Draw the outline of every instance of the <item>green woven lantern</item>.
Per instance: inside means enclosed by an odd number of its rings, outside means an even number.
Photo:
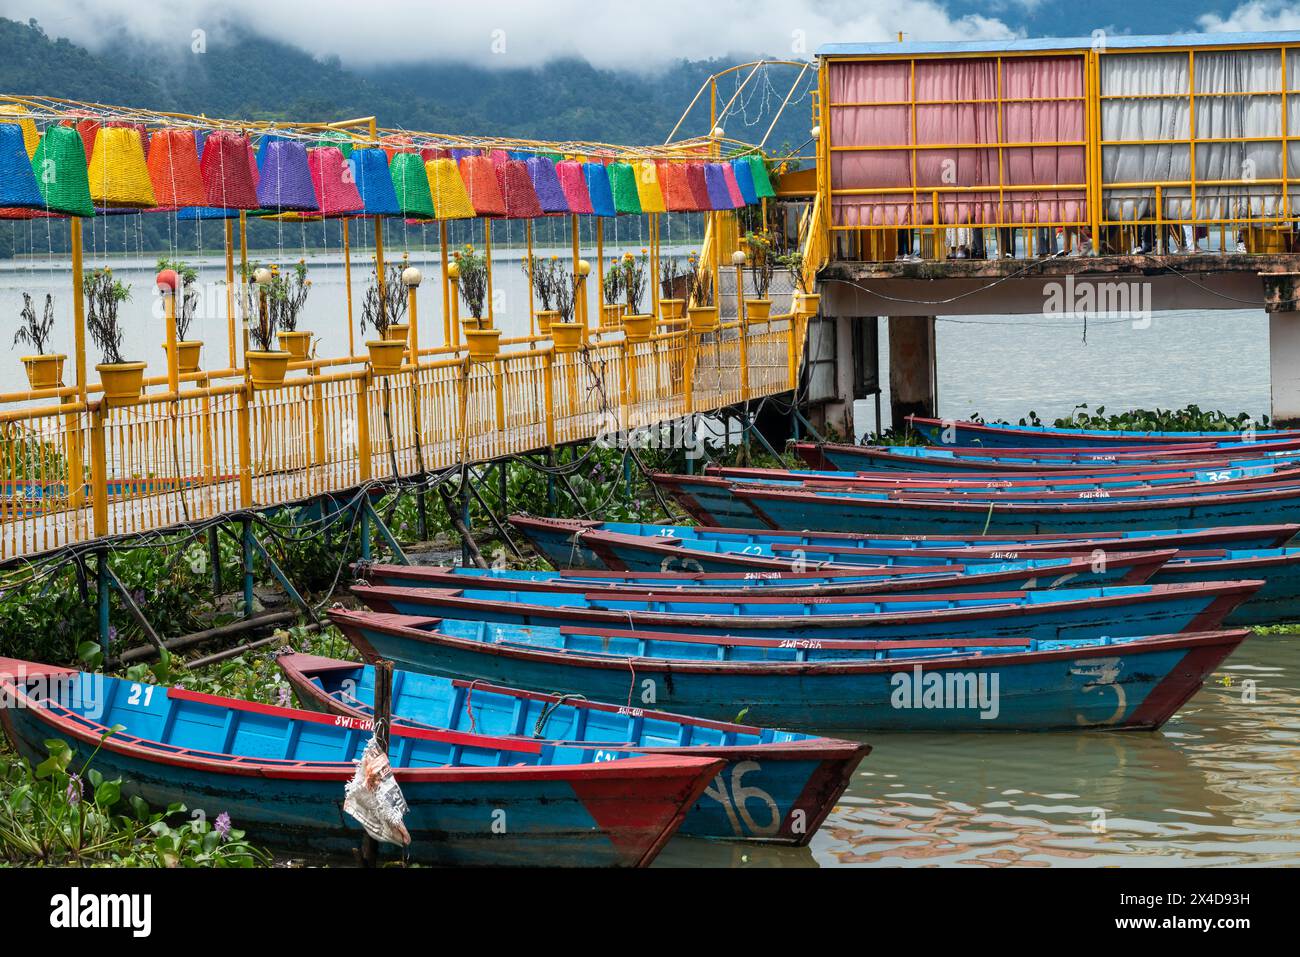
[[[638,214],[642,212],[634,168],[629,163],[615,162],[607,167],[616,214]]]
[[[422,158],[418,153],[408,152],[397,152],[391,157],[389,169],[400,208],[404,216],[423,219],[432,219],[436,215],[431,194],[429,181]]]
[[[345,159],[351,156],[353,145],[352,138],[341,132],[334,131],[322,134],[315,143],[316,147],[337,147],[342,153]]]
[[[46,130],[33,158],[33,166],[37,181],[46,205],[50,211],[86,217],[94,217],[95,211],[89,189],[88,166],[82,137],[73,126],[51,125]]]
[[[772,198],[776,195],[769,178],[766,165],[760,157],[751,155],[748,159],[756,194],[759,199]]]

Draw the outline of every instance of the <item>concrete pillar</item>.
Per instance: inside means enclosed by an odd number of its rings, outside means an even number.
[[[1300,313],[1296,299],[1300,294],[1300,274],[1294,273],[1261,274],[1264,285],[1266,310],[1269,315],[1269,350],[1271,405],[1270,414],[1273,426],[1289,428],[1300,427]]]
[[[935,371],[935,318],[919,316],[889,316],[888,321],[891,425],[896,429],[903,428],[907,415],[930,417],[935,416],[937,407],[937,385]]]

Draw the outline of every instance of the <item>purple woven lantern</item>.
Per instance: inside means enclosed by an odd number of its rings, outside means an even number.
[[[315,211],[319,210],[306,148],[296,140],[278,139],[266,144],[264,156],[260,166],[260,175],[257,191],[259,205],[265,209],[301,211]]]
[[[705,182],[708,198],[709,208],[715,210],[728,210],[734,208],[721,164],[715,163],[708,163],[704,165]]]
[[[570,210],[553,161],[546,157],[533,157],[526,161],[527,169],[537,194],[542,212],[546,214],[568,213]]]

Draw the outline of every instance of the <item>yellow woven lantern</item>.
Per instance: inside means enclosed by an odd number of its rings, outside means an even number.
[[[101,128],[96,137],[89,165],[90,196],[97,206],[109,208],[153,208],[156,203],[139,130],[126,126],[107,126]]]
[[[658,167],[654,160],[647,159],[636,162],[636,184],[642,212],[647,213],[662,213],[667,211],[663,195],[658,178]]]
[[[24,143],[29,159],[33,157],[40,141],[40,135],[33,120],[25,117],[17,121],[22,131]],[[23,108],[16,104],[0,105],[0,114],[13,115],[24,112]]]
[[[426,162],[425,166],[429,181],[436,217],[442,220],[466,218],[474,218],[476,214],[457,163],[449,158],[438,158]]]

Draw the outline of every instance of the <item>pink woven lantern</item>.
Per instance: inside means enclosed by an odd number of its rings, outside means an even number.
[[[308,150],[308,163],[319,209],[323,216],[337,216],[356,215],[364,209],[364,204],[356,185],[346,158],[338,147],[318,147]]]
[[[570,212],[574,214],[593,214],[593,209],[582,164],[572,160],[564,160],[556,164],[556,172],[565,196]]]

